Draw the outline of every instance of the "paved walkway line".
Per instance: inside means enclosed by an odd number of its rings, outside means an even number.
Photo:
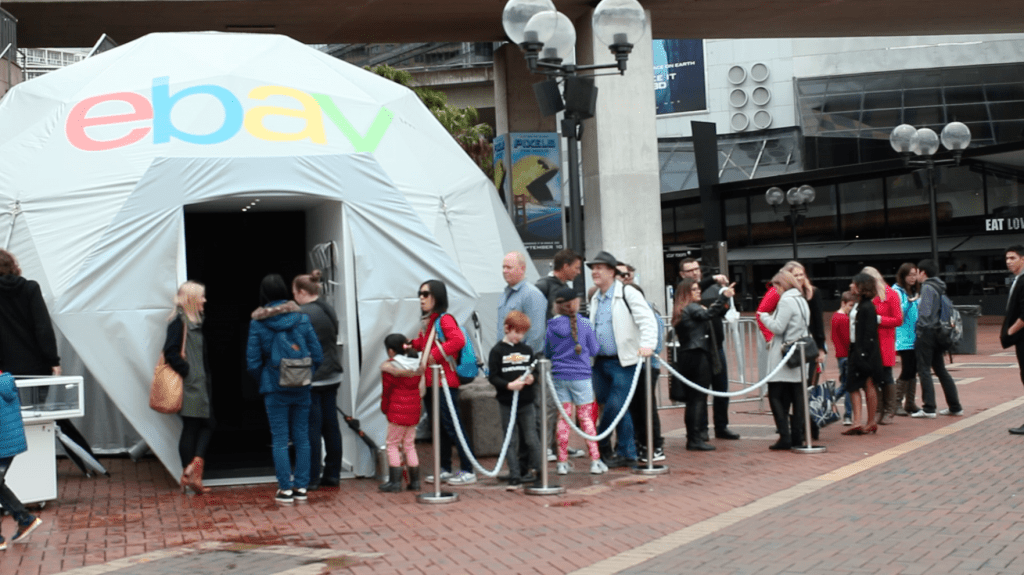
[[[744,506],[736,508],[654,540],[650,542],[573,572],[570,575],[611,575],[636,566],[655,557],[719,531],[758,514],[784,505],[800,497],[877,466],[952,434],[983,422],[1024,404],[1024,397],[1020,397],[961,420],[913,440],[909,441],[833,471],[762,498]]]

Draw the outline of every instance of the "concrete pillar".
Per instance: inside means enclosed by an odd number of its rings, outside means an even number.
[[[555,116],[542,117],[533,91],[532,84],[545,80],[544,76],[531,74],[528,69],[523,53],[517,46],[507,42],[494,52],[494,97],[496,120],[496,136],[513,132],[558,132]]]
[[[624,76],[612,75],[596,77],[598,92],[595,117],[584,122],[584,131],[581,141],[586,255],[590,257],[603,249],[621,260],[634,265],[640,274],[641,286],[650,300],[660,305],[664,302],[664,271],[662,237],[660,184],[653,74],[651,14],[647,11],[647,28],[642,38],[635,44]],[[574,23],[577,31],[577,60],[580,65],[614,62],[614,56],[593,33],[592,11]]]

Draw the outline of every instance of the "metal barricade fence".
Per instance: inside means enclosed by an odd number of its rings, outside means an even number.
[[[723,346],[725,351],[729,385],[729,391],[736,391],[754,386],[767,372],[766,360],[767,356],[763,338],[754,317],[741,317],[736,323],[724,322],[725,341]],[[673,402],[666,397],[671,376],[661,368],[656,393],[659,409],[681,408],[684,404]],[[661,359],[671,361],[674,349],[677,345],[670,322],[671,317],[664,317],[665,333],[665,353]],[[764,387],[758,394],[739,398],[732,398],[730,402],[739,402],[762,401],[765,394]],[[709,395],[709,403],[713,400]]]

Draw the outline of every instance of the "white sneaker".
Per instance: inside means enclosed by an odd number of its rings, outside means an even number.
[[[918,411],[911,414],[910,417],[915,418],[936,418],[936,413],[927,413],[922,410],[918,410]]]
[[[586,457],[587,453],[584,449],[573,448],[569,447],[568,450],[568,456],[571,458],[581,458]]]
[[[558,462],[556,466],[556,471],[558,475],[566,475],[570,472],[571,467],[568,461],[563,462]]]
[[[557,461],[557,457],[555,453],[554,453],[552,449],[548,449],[547,452],[547,460],[548,462],[552,462]]]
[[[597,475],[606,473],[608,471],[608,467],[602,460],[598,459],[599,460],[593,460],[590,469],[590,473]]]
[[[477,479],[476,475],[472,472],[461,471],[447,480],[449,485],[464,485],[476,483]]]
[[[441,482],[446,482],[454,476],[451,472],[447,471],[442,471],[439,476]],[[434,475],[428,475],[424,480],[425,482],[430,483],[434,482]]]
[[[947,408],[948,409],[943,409],[938,412],[939,415],[959,417],[964,415],[964,411],[962,409],[954,412]]]

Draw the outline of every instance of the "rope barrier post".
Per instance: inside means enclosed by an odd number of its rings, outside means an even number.
[[[652,357],[648,356],[645,360],[645,368],[646,374],[644,383],[646,392],[646,443],[647,465],[644,467],[639,466],[633,469],[633,474],[648,475],[659,475],[669,473],[669,468],[665,465],[654,465],[653,410],[652,364]]]
[[[797,452],[806,454],[823,453],[827,451],[826,447],[812,445],[811,430],[811,423],[809,409],[809,396],[807,388],[807,366],[804,343],[802,341],[799,347],[801,362],[801,384],[805,415],[805,442],[804,446],[792,446],[791,450]]]
[[[434,455],[433,468],[433,492],[425,492],[417,495],[417,502],[427,504],[444,504],[458,501],[458,494],[451,492],[441,492],[440,487],[441,480],[440,475],[440,425],[439,421],[440,415],[440,388],[441,382],[447,384],[442,373],[441,365],[431,365],[432,373],[432,408],[431,412],[432,424],[432,446]]]
[[[547,425],[547,405],[548,385],[551,375],[551,360],[542,358],[538,363],[540,379],[540,410],[539,410],[541,438],[546,438],[548,434]],[[539,485],[531,486],[524,488],[524,493],[531,495],[555,495],[565,493],[565,488],[559,485],[548,485],[548,464],[546,456],[546,446],[542,443],[540,449],[540,480]]]

